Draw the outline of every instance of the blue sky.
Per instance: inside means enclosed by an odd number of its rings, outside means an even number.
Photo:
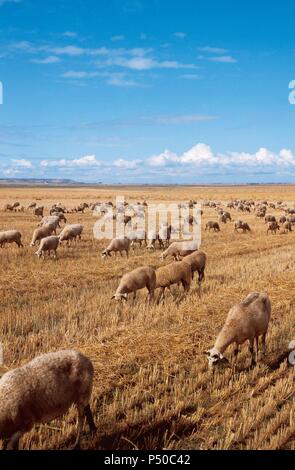
[[[291,0],[277,1],[117,0],[0,0],[0,80],[3,86],[3,103],[0,107],[0,177],[67,178],[88,182],[158,183],[293,182],[295,174],[295,106],[289,103],[289,83],[295,79],[295,4]]]

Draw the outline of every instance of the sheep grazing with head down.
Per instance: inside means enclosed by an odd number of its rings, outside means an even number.
[[[102,258],[105,258],[112,255],[110,254],[113,252],[115,253],[120,252],[121,257],[122,256],[122,252],[125,251],[128,258],[129,254],[129,251],[131,243],[130,239],[126,237],[122,238],[115,238],[111,240],[111,241],[105,250],[101,253]]]
[[[35,424],[46,423],[61,416],[67,412],[71,405],[76,405],[78,412],[78,429],[75,448],[79,448],[81,434],[84,426],[85,417],[90,428],[93,433],[96,429],[90,407],[94,370],[91,360],[76,350],[61,350],[56,352],[41,355],[30,362],[18,368],[5,373],[0,380],[0,439],[4,440],[4,448],[9,450],[18,449],[19,441],[21,437],[32,429]]]
[[[16,243],[16,244],[19,248],[23,247],[23,245],[21,241],[21,237],[22,237],[20,232],[16,230],[7,230],[9,231],[0,232],[0,246],[1,248],[7,244]]]
[[[30,246],[35,246],[36,242],[39,242],[44,238],[51,235],[54,231],[55,230],[54,226],[50,224],[47,224],[34,230],[31,243]]]
[[[35,254],[37,255],[39,259],[42,255],[44,260],[45,258],[45,252],[48,252],[50,258],[51,251],[53,251],[54,257],[55,259],[57,256],[57,249],[59,245],[59,237],[57,236],[52,236],[54,235],[43,238],[42,238],[39,248]]]
[[[60,244],[64,241],[66,241],[68,246],[72,240],[75,240],[75,243],[78,239],[80,242],[83,229],[83,225],[79,224],[73,224],[65,226],[61,233],[59,234]]]
[[[215,232],[219,232],[220,230],[219,224],[218,223],[213,221],[209,221],[209,223],[208,221],[205,227],[205,232],[206,230],[210,231],[213,230]]]
[[[176,261],[167,265],[160,267],[156,270],[156,288],[160,288],[160,293],[157,300],[158,304],[162,298],[164,300],[165,290],[167,287],[170,291],[170,285],[181,283],[183,287],[185,292],[189,291],[191,284],[192,277],[192,273],[190,264],[183,261]]]
[[[186,256],[192,253],[198,249],[198,242],[193,240],[189,240],[191,241],[180,241],[172,242],[168,248],[161,254],[160,259],[163,261],[166,257],[171,256],[175,259],[173,260],[178,260],[182,257]]]
[[[204,252],[200,251],[196,251],[186,256],[182,259],[183,262],[188,263],[191,269],[192,276],[192,280],[194,277],[194,273],[198,271],[198,280],[199,286],[204,278],[204,274],[206,265],[206,255]]]
[[[245,341],[249,340],[249,345],[252,358],[251,365],[255,365],[254,339],[256,342],[257,356],[258,354],[259,336],[262,336],[262,350],[264,355],[266,348],[266,336],[268,329],[271,313],[271,305],[269,297],[266,293],[252,292],[240,303],[231,308],[224,325],[215,342],[214,347],[206,352],[210,367],[217,365],[219,363],[228,363],[228,361],[223,355],[225,351],[231,344],[235,343],[234,355],[236,357],[239,351],[239,345],[243,344]]]
[[[149,295],[150,302],[154,297],[154,292],[156,285],[156,276],[155,271],[152,267],[148,266],[144,266],[135,269],[132,271],[127,273],[122,277],[118,287],[115,293],[111,298],[118,301],[123,300],[127,300],[128,294],[133,293],[133,300],[135,300],[137,291],[144,288],[147,288]]]

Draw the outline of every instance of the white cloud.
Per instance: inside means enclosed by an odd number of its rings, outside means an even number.
[[[195,165],[202,164],[206,163],[207,164],[217,163],[217,159],[214,156],[210,146],[207,145],[202,143],[199,143],[193,147],[182,155],[178,160],[182,163],[190,163]]]
[[[76,159],[74,159],[46,160],[41,161],[40,166],[45,168],[49,167],[72,168],[77,168],[90,167],[88,168],[98,167],[102,166],[103,163],[101,161],[97,160],[95,155],[86,155],[86,156]]]
[[[38,64],[52,64],[60,62],[62,60],[59,57],[55,56],[49,56],[43,59],[32,59],[31,62]]]
[[[166,166],[166,164],[170,163],[174,163],[179,161],[179,159],[176,154],[166,149],[162,154],[156,155],[153,156],[148,159],[148,165],[152,166],[153,167],[162,167]]]
[[[0,0],[0,7],[5,4],[10,3],[19,3],[23,0]]]
[[[227,49],[215,47],[207,46],[203,46],[205,47],[199,47],[198,50],[205,53],[219,54],[223,54],[223,55],[227,53],[228,51]]]
[[[76,79],[87,78],[91,78],[96,77],[101,75],[100,73],[96,72],[77,71],[73,71],[71,70],[62,74],[61,77],[66,78]]]
[[[77,33],[75,32],[69,31],[67,31],[63,33],[63,35],[64,37],[73,38],[77,37]]]
[[[131,69],[133,70],[142,71],[153,69],[155,68],[170,69],[188,68],[192,69],[197,67],[193,64],[183,64],[176,61],[171,61],[167,60],[163,61],[158,61],[151,57],[148,57],[143,54],[138,53],[133,56],[135,57],[125,57],[123,56],[111,57],[108,59],[106,64],[110,66],[118,66]]]
[[[41,49],[45,50],[47,49],[48,51],[58,55],[76,56],[80,56],[84,54],[85,54],[85,49],[82,48],[78,46],[72,45],[68,45],[70,46],[58,47],[42,47],[38,49],[43,50]]]
[[[259,169],[267,169],[275,171],[279,170],[282,166],[295,169],[295,157],[291,150],[287,149],[280,150],[278,154],[272,152],[266,148],[262,147],[255,153],[241,152],[214,153],[209,145],[202,143],[198,143],[190,149],[179,156],[168,150],[158,155],[154,155],[147,160],[148,166],[163,167],[179,165],[179,170],[181,173],[181,167],[185,166],[196,167],[203,169],[214,167],[216,172],[222,169],[230,169],[238,171],[246,171],[250,169],[259,171]]]
[[[201,77],[197,74],[183,74],[179,76],[180,79],[191,80],[199,80],[200,78]]]
[[[136,169],[141,162],[140,160],[134,160],[118,159],[113,162],[113,165],[118,168],[125,169]]]
[[[124,35],[114,35],[116,36],[112,36],[111,39],[113,42],[122,41],[126,38],[125,37]]]
[[[132,79],[128,78],[123,74],[117,73],[110,73],[112,74],[107,74],[107,78],[108,77],[106,82],[107,84],[119,87],[135,87],[139,86],[139,83],[138,83]]]
[[[223,55],[225,56],[220,56],[210,57],[207,59],[214,62],[227,63],[236,63],[237,61],[236,59],[229,55]]]
[[[187,35],[186,33],[182,32],[176,32],[175,31],[174,36],[180,39],[184,39]]]
[[[17,167],[22,168],[29,169],[33,168],[33,166],[31,162],[25,159],[13,159],[12,161],[14,166]]]

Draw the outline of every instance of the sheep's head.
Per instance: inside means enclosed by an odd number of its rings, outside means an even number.
[[[219,364],[229,364],[229,362],[214,346],[212,349],[205,351],[206,356],[207,355],[209,366],[211,368]]]
[[[123,294],[119,293],[118,294],[114,294],[111,298],[111,299],[115,299],[116,301],[120,301],[124,300],[127,301],[127,294]]]
[[[104,250],[101,254],[102,259],[103,258],[107,258],[105,257],[109,256],[111,257],[111,255],[109,251],[108,250]]]

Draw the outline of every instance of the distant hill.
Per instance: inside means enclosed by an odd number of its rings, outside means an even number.
[[[0,178],[0,186],[57,186],[76,186],[85,185],[85,183],[79,182],[69,179],[43,179],[31,178],[33,179],[27,178]],[[101,183],[96,183],[99,184]]]

